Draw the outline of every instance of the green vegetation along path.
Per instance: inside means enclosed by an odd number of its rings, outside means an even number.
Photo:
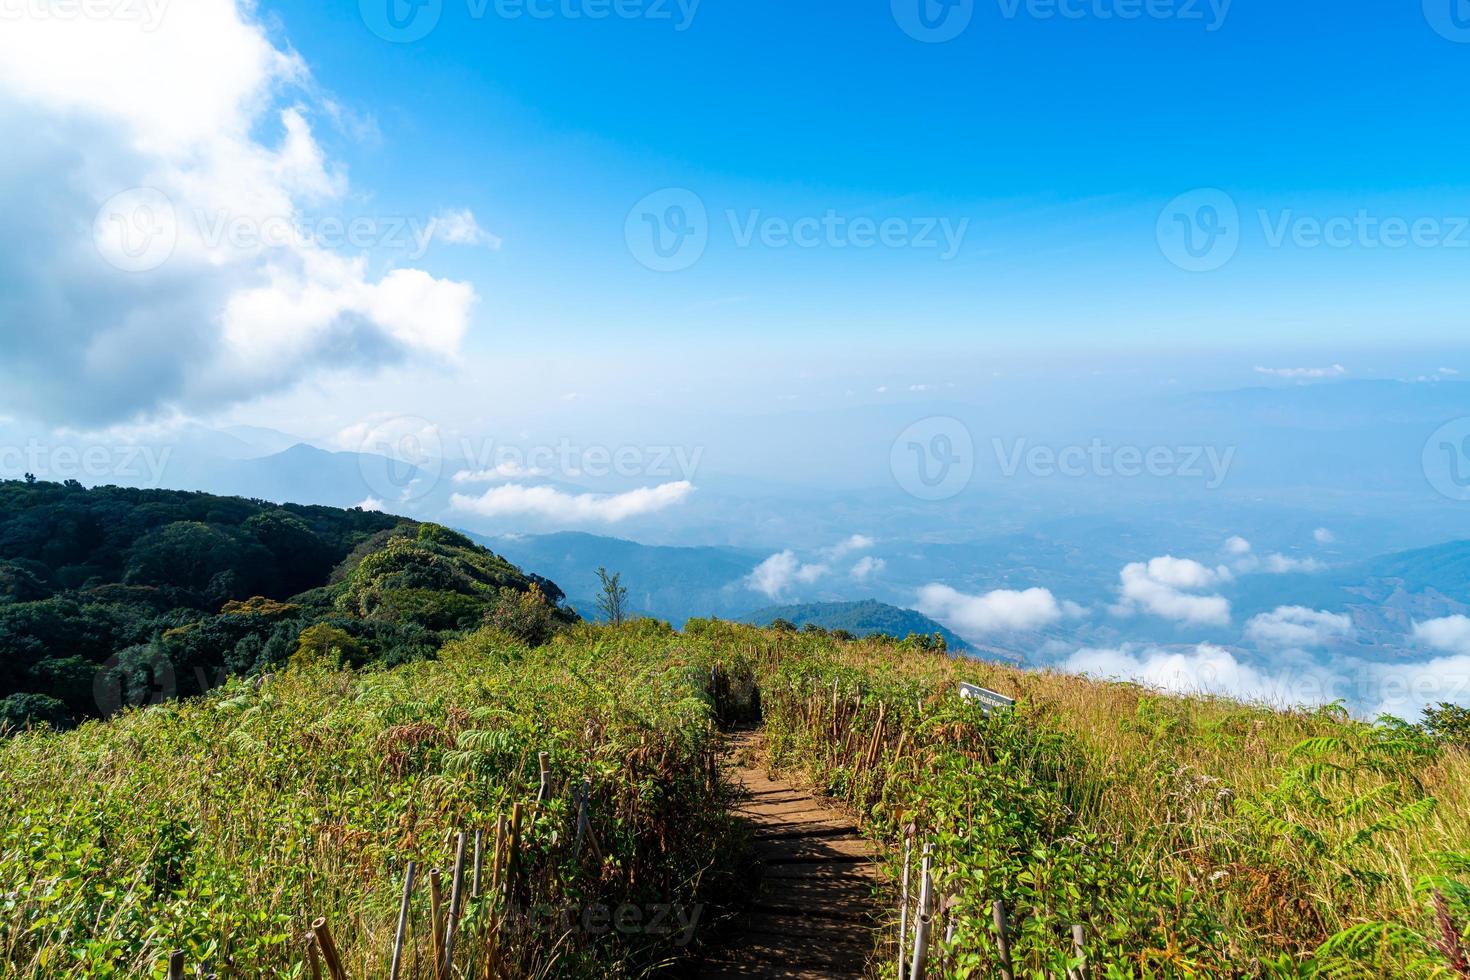
[[[770,779],[764,765],[764,737],[759,731],[734,734],[725,764],[726,777],[742,791],[737,813],[750,824],[761,873],[760,886],[749,908],[732,928],[729,943],[705,962],[701,980],[733,978],[861,978],[873,946],[875,920],[873,894],[880,873],[870,844],[862,838],[851,819],[819,801],[811,792],[784,781]]]

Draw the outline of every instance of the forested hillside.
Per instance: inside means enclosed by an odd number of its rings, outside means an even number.
[[[179,492],[13,481],[0,482],[0,727],[43,723],[61,727],[123,707],[206,691],[229,675],[270,670],[304,649],[332,649],[349,663],[399,663],[431,655],[450,637],[496,618],[533,632],[572,615],[556,608],[563,596],[554,584],[530,575],[454,531],[376,513]]]

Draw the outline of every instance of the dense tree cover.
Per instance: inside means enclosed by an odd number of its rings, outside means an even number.
[[[539,640],[572,615],[557,608],[564,596],[554,584],[522,571],[456,532],[383,514],[181,492],[0,480],[0,730],[41,723],[62,726],[131,705],[204,692],[231,674],[260,672],[285,663],[302,648],[315,655],[327,648],[345,663],[400,663],[432,655],[448,638],[491,621]],[[527,597],[546,606],[545,611],[524,608]]]

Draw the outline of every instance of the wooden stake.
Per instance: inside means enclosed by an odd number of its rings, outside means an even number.
[[[491,891],[498,894],[503,875],[504,855],[506,842],[507,824],[506,818],[503,812],[497,815],[495,839],[491,863]]]
[[[1087,962],[1085,948],[1085,927],[1079,924],[1074,924],[1071,928],[1074,954],[1079,961],[1079,967],[1069,971],[1069,976],[1075,980],[1087,980]]]
[[[344,968],[338,951],[325,918],[319,918],[312,924],[312,931],[327,967],[331,980],[346,980],[347,975]]]
[[[409,861],[407,865],[394,947],[390,969],[389,980],[399,980],[403,951],[406,935],[413,887],[417,868],[415,862]]]
[[[308,934],[306,943],[308,956],[308,962],[313,980],[321,980],[322,976],[321,971],[321,967],[317,941],[314,935]]]
[[[915,937],[909,974],[909,980],[924,980],[927,967],[929,938],[932,925],[931,905],[932,899],[932,845],[925,844],[922,856],[921,868],[920,891],[916,913]]]
[[[586,833],[588,822],[587,813],[592,782],[591,777],[586,775],[582,784],[578,810],[574,857],[580,858],[581,851]]]
[[[431,961],[434,965],[434,976],[438,977],[443,960],[444,915],[441,871],[436,868],[429,872],[430,890]]]
[[[466,856],[466,835],[461,831],[457,836],[455,866],[444,943],[444,958],[442,966],[442,975],[448,980],[452,973],[454,947],[461,912]]]
[[[507,858],[506,883],[507,896],[513,898],[519,872],[519,849],[523,817],[523,805],[518,802],[513,805],[510,827]]]
[[[175,951],[171,953],[168,962],[168,971],[167,976],[168,980],[184,980],[185,974],[185,955],[183,951]]]
[[[996,929],[1000,963],[1000,975],[1003,980],[1014,980],[1013,969],[1007,929],[1006,911],[1003,900],[995,899],[992,907],[994,924]]]
[[[539,752],[538,757],[540,772],[540,785],[536,801],[539,806],[549,797],[550,772],[549,767],[549,754],[545,752]]]

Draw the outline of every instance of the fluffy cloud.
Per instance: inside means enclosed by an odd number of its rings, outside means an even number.
[[[1470,617],[1457,615],[1449,617],[1414,623],[1414,639],[1433,648],[1459,654],[1470,655]]]
[[[1303,573],[1315,573],[1323,570],[1328,566],[1319,560],[1308,558],[1296,558],[1277,553],[1270,554],[1262,558],[1254,554],[1252,544],[1241,536],[1234,536],[1227,540],[1224,549],[1227,554],[1233,557],[1232,567],[1234,571],[1243,574],[1258,572],[1274,574]]]
[[[146,26],[126,18],[31,16],[7,19],[0,37],[0,129],[7,133],[6,163],[0,174],[0,351],[0,379],[13,406],[53,422],[103,424],[171,408],[206,409],[285,388],[324,369],[370,368],[418,357],[441,359],[457,353],[477,298],[472,287],[407,267],[370,271],[367,249],[391,247],[394,234],[417,255],[425,239],[406,225],[393,232],[381,225],[365,244],[349,235],[348,181],[320,148],[311,119],[334,114],[298,54],[272,42],[249,0],[189,0]],[[472,216],[454,213],[439,237],[472,237]]]
[[[514,516],[537,517],[560,523],[615,523],[660,511],[684,501],[695,489],[687,480],[615,494],[570,494],[548,486],[529,487],[517,484],[508,484],[492,488],[479,497],[455,494],[450,498],[454,509],[494,518]]]
[[[481,228],[473,213],[466,209],[442,212],[433,219],[433,237],[451,244],[464,245],[480,245],[499,250],[503,240]]]
[[[748,587],[773,599],[781,599],[795,584],[811,584],[827,574],[830,569],[825,564],[803,564],[790,549],[771,556],[757,566],[745,580]]]
[[[852,578],[859,581],[865,581],[882,572],[886,565],[885,560],[868,556],[864,556],[853,565],[850,573]]]
[[[549,471],[533,467],[511,460],[507,460],[487,469],[477,470],[461,470],[452,477],[453,482],[460,484],[477,483],[491,483],[503,480],[550,476]]]
[[[1231,579],[1229,569],[1210,568],[1194,560],[1163,556],[1149,561],[1129,564],[1121,571],[1120,600],[1114,611],[1125,616],[1139,611],[1183,623],[1199,625],[1227,625],[1231,617],[1229,601],[1218,594],[1202,594]]]
[[[1321,545],[1327,545],[1336,543],[1336,536],[1329,528],[1317,528],[1313,533],[1314,541]]]
[[[969,595],[938,583],[925,586],[919,590],[918,609],[966,638],[978,637],[1007,632],[1028,632],[1053,624],[1068,616],[1080,615],[1084,610],[1072,603],[1060,603],[1048,589],[1034,588],[1022,591],[998,590],[980,595]]]
[[[383,501],[370,496],[355,506],[366,512],[383,512],[385,505]]]
[[[1300,689],[1287,677],[1270,675],[1241,661],[1230,651],[1209,643],[1184,649],[1125,646],[1113,649],[1081,649],[1061,665],[1063,670],[1102,679],[1132,681],[1154,688],[1177,693],[1222,695],[1244,700],[1286,705],[1301,703],[1305,700],[1294,696]]]
[[[1259,366],[1255,368],[1256,373],[1292,380],[1310,380],[1341,377],[1348,373],[1346,368],[1338,363],[1328,367],[1297,367],[1275,368]]]
[[[1258,615],[1250,620],[1246,628],[1246,635],[1256,642],[1267,646],[1283,648],[1299,648],[1320,647],[1334,640],[1349,637],[1353,632],[1352,620],[1348,615],[1318,611],[1298,606],[1282,606],[1271,612]]]
[[[861,534],[854,534],[828,550],[827,554],[834,559],[843,557],[849,554],[871,550],[875,544],[874,538]]]

